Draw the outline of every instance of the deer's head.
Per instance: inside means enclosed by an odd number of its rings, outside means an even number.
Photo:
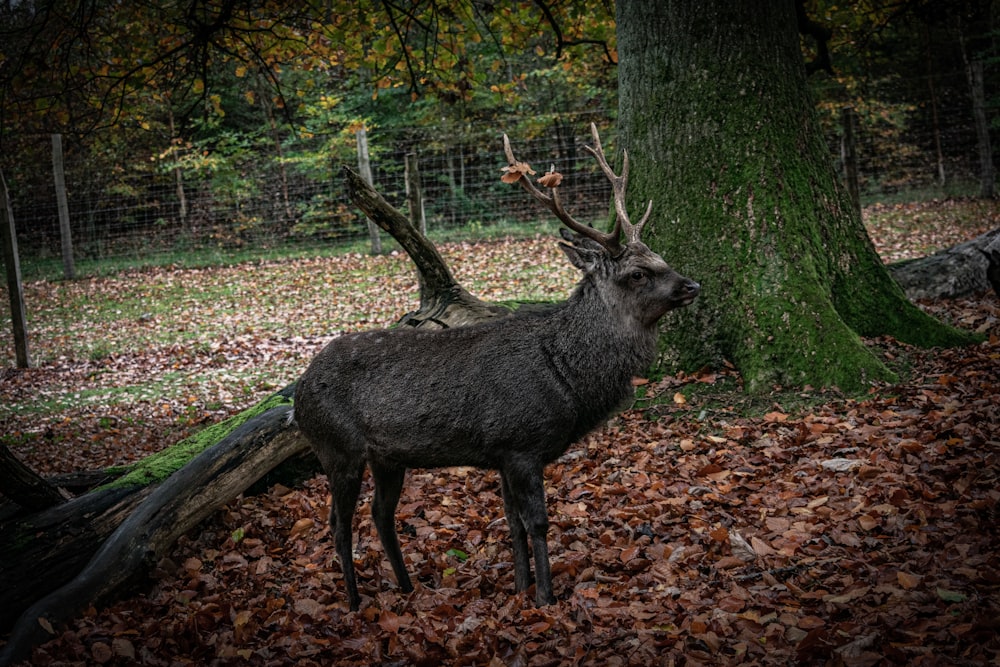
[[[642,217],[637,224],[631,223],[625,204],[629,165],[628,152],[623,150],[622,174],[618,176],[607,162],[596,126],[592,122],[591,131],[594,145],[584,147],[595,157],[603,172],[612,184],[616,215],[613,229],[606,233],[575,220],[563,207],[558,188],[563,177],[552,169],[537,181],[549,190],[548,194],[537,187],[530,178],[534,173],[527,164],[516,160],[507,135],[503,136],[505,154],[508,161],[503,180],[507,182],[520,182],[524,189],[553,213],[572,233],[563,228],[562,235],[567,242],[559,245],[572,264],[583,271],[600,289],[612,308],[626,307],[644,326],[651,326],[669,310],[691,304],[701,290],[699,284],[677,273],[641,240],[641,232],[652,211],[652,200],[648,204]]]

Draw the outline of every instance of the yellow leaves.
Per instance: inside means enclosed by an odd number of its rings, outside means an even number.
[[[209,101],[212,106],[215,113],[220,116],[225,116],[225,112],[221,106],[221,96],[218,94],[214,94],[209,96]]]
[[[248,90],[244,92],[244,96],[248,103],[252,105],[255,103],[255,94],[253,90]]]
[[[340,104],[343,98],[324,95],[320,97],[318,105],[323,109],[328,110],[332,109]]]
[[[241,64],[236,68],[235,72],[236,78],[244,78],[247,73],[247,67]]]

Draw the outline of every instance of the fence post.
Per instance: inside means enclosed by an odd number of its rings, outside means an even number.
[[[52,134],[53,169],[61,236],[61,247],[63,260],[64,276],[67,280],[75,279],[75,270],[68,204],[65,183],[61,134]]]
[[[0,240],[6,272],[14,339],[16,361],[18,368],[29,368],[31,364],[30,360],[25,308],[14,219],[5,180],[0,170]]]
[[[404,178],[410,219],[412,223],[423,235],[427,235],[426,217],[422,195],[418,162],[416,154],[411,152],[405,155],[404,168]]]
[[[845,179],[849,195],[856,211],[860,212],[861,208],[859,187],[858,166],[855,132],[855,110],[849,106],[844,106],[841,117],[843,131],[841,145],[841,154]]]
[[[181,140],[176,137],[175,124],[172,108],[168,103],[167,108],[169,125],[171,150],[171,155],[174,165],[173,169],[174,173],[176,191],[178,199],[179,209],[178,213],[182,228],[188,232],[187,219],[187,203],[180,158],[180,154]]]
[[[374,185],[370,162],[366,129],[362,128],[356,131],[356,136],[359,172],[362,178],[370,185]],[[367,222],[371,244],[371,254],[376,255],[381,254],[382,250],[381,244],[381,240],[378,227],[368,218]]]

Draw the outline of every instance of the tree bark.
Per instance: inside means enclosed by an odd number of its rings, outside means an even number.
[[[40,511],[67,501],[69,495],[60,491],[60,489],[43,479],[14,456],[6,445],[0,445],[0,492],[9,499],[26,509]]]
[[[16,361],[19,368],[27,368],[31,366],[27,320],[24,302],[16,228],[6,183],[2,171],[0,171],[0,255],[3,259],[9,300]]]
[[[0,596],[0,629],[7,631],[30,605],[76,577],[101,545],[148,494],[151,488],[131,487],[94,491],[49,509],[7,521],[0,527],[0,571],[4,582]]]
[[[51,138],[52,142],[53,172],[60,228],[61,247],[63,262],[63,272],[65,280],[75,280],[75,266],[68,204],[65,180],[62,141],[62,134],[52,134]]]
[[[702,295],[694,305],[664,317],[662,365],[690,370],[728,360],[738,368],[750,392],[767,392],[775,385],[829,387],[858,392],[877,380],[893,380],[894,374],[865,346],[860,336],[890,335],[918,345],[955,345],[971,338],[936,321],[911,304],[884,267],[838,179],[808,94],[792,2],[749,3],[622,0],[616,3],[619,53],[619,142],[632,159],[630,202],[654,201],[654,216],[647,228],[647,243],[683,274],[702,283]]]
[[[980,182],[979,197],[984,198],[992,198],[995,194],[995,173],[993,165],[993,155],[990,137],[989,124],[986,113],[986,96],[984,82],[984,62],[978,59],[968,65],[968,75],[973,104],[973,115],[975,123],[977,138],[977,151],[979,156],[980,170]]]
[[[373,176],[371,171],[366,129],[362,128],[356,132],[356,137],[358,157],[358,169],[368,184],[373,184]],[[377,255],[382,253],[381,240],[377,228],[370,219],[367,224],[371,243],[371,254]]]

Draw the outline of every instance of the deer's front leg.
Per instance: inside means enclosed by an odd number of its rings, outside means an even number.
[[[526,529],[521,517],[521,512],[515,493],[511,488],[506,472],[501,472],[501,483],[505,512],[512,542],[515,576],[515,590],[519,592],[528,589],[531,584],[531,576]]]
[[[551,575],[547,544],[548,523],[544,487],[541,468],[519,469],[515,467],[507,470],[504,483],[505,506],[514,505],[508,510],[508,522],[515,540],[515,575],[518,590],[525,590],[530,584],[530,573],[526,539],[530,538],[535,564],[536,594],[536,605],[543,606],[556,602],[552,590]],[[515,533],[514,524],[518,524],[518,532]],[[514,503],[506,501],[509,496]],[[520,540],[520,554],[517,548]],[[511,508],[516,512],[512,517]]]

